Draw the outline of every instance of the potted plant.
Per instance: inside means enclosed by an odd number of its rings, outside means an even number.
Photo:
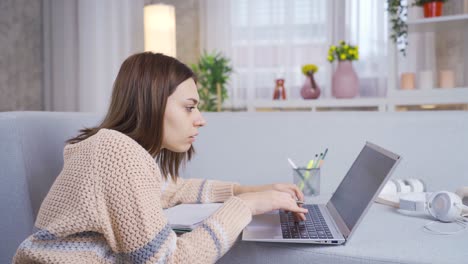
[[[317,99],[320,95],[321,90],[318,86],[315,81],[314,74],[318,71],[318,67],[316,65],[312,64],[307,64],[302,67],[302,72],[306,77],[305,83],[303,85],[300,92],[302,97],[305,99]]]
[[[226,85],[232,72],[232,68],[230,65],[230,60],[218,52],[208,53],[205,51],[200,58],[197,64],[192,64],[192,69],[197,77],[197,81],[199,89],[199,95],[200,99],[199,108],[202,111],[221,111],[222,102],[228,97],[227,92]]]
[[[407,0],[387,0],[387,11],[389,14],[391,26],[392,33],[391,38],[395,43],[399,51],[405,56],[406,54],[406,48],[408,44],[407,38],[408,30],[408,26],[406,22],[407,18],[408,9]]]
[[[443,3],[447,1],[448,0],[416,0],[414,3],[415,6],[419,6],[424,8],[424,16],[425,18],[436,17],[443,15],[442,14]]]
[[[331,63],[338,59],[338,65],[333,75],[332,80],[332,95],[337,98],[351,98],[356,96],[359,92],[359,80],[357,75],[353,68],[352,61],[359,59],[359,55],[358,46],[350,45],[344,41],[340,41],[339,45],[337,46],[332,45],[329,50],[327,60]]]

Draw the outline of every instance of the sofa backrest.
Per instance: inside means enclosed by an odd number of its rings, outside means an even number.
[[[95,125],[99,120],[97,115],[80,113],[25,112],[2,112],[0,116],[0,156],[1,164],[0,177],[1,181],[0,188],[0,207],[2,214],[0,221],[0,244],[0,263],[10,263],[18,245],[28,236],[32,233],[35,217],[43,200],[55,178],[59,173],[63,165],[63,148],[66,140],[77,134],[78,130],[84,126]]]
[[[465,164],[468,158],[468,112],[414,112],[406,113],[344,112],[336,113],[285,112],[263,113],[225,113],[204,113],[208,125],[200,130],[200,134],[194,145],[197,153],[182,172],[181,176],[235,181],[245,184],[256,184],[291,181],[291,169],[286,161],[288,157],[303,166],[316,153],[328,148],[328,154],[322,170],[321,193],[332,193],[367,140],[402,155],[402,160],[392,176],[399,178],[422,178],[430,190],[444,190],[454,191],[459,185],[468,185],[468,168]],[[0,263],[9,263],[17,247],[32,231],[34,220],[42,201],[63,165],[63,148],[66,140],[77,134],[79,129],[97,124],[103,116],[86,113],[29,112],[0,112],[0,158],[1,162],[0,179],[0,208],[3,213],[0,219]]]

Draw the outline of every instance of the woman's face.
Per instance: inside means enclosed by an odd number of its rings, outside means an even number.
[[[199,101],[199,97],[196,84],[191,77],[180,84],[173,93],[168,98],[165,111],[164,120],[163,138],[162,147],[174,152],[184,152],[188,151],[198,134],[198,128],[205,125],[206,122],[197,107]]]

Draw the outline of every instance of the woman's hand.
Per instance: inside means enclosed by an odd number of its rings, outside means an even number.
[[[280,191],[274,190],[267,190],[269,191],[251,192],[246,192],[238,195],[238,197],[244,201],[248,206],[251,209],[252,215],[256,215],[261,214],[275,210],[280,210],[278,209],[289,211],[295,213],[296,217],[301,221],[305,220],[304,213],[308,213],[308,210],[297,205],[296,198],[287,192]]]
[[[304,201],[304,196],[303,194],[296,185],[288,183],[277,183],[273,184],[254,186],[250,186],[234,185],[234,194],[239,196],[243,194],[260,192],[275,191],[284,193],[289,195],[293,199],[295,204],[294,208],[301,208],[301,205],[297,205],[296,200]],[[287,208],[279,208],[289,211],[293,212],[296,219],[301,221],[305,221],[305,216],[303,212],[301,212],[285,209]],[[275,208],[271,210],[276,210]]]
[[[243,193],[252,192],[259,192],[263,191],[274,190],[288,193],[293,196],[298,200],[300,201],[304,201],[304,196],[303,194],[296,185],[289,183],[277,183],[273,184],[264,185],[252,186],[246,186],[238,185],[234,186],[234,195],[238,195]]]

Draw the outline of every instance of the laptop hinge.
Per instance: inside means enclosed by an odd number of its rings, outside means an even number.
[[[328,211],[335,222],[338,228],[345,239],[347,239],[349,236],[351,231],[350,230],[347,226],[342,218],[334,206],[331,201],[326,204]]]

